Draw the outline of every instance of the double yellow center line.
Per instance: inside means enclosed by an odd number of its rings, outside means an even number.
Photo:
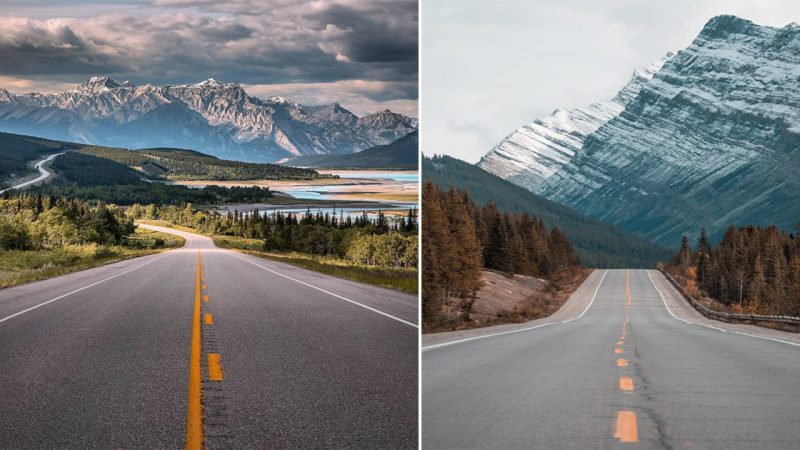
[[[186,448],[201,450],[204,442],[202,408],[202,379],[201,356],[202,345],[201,338],[201,274],[202,270],[201,255],[198,251],[197,262],[193,318],[190,357],[189,380],[186,438]]]
[[[203,418],[203,406],[202,401],[203,397],[202,356],[203,351],[202,334],[203,323],[207,326],[214,326],[214,319],[211,313],[202,314],[203,303],[209,303],[209,296],[201,294],[203,290],[207,289],[207,285],[202,284],[204,277],[202,267],[201,253],[198,251],[195,283],[194,308],[192,324],[187,411],[186,432],[186,450],[202,450],[205,440]],[[219,353],[208,353],[207,358],[208,381],[224,381],[224,376]]]

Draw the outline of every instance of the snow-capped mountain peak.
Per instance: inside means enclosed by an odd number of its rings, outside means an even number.
[[[91,78],[81,85],[80,85],[78,89],[93,93],[104,92],[109,90],[121,87],[121,85],[116,81],[106,76],[96,76]]]
[[[201,82],[194,85],[195,87],[208,88],[220,88],[225,86],[225,84],[219,81],[212,77],[210,78],[205,80]]]

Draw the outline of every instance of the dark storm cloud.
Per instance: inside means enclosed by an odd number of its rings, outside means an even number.
[[[123,68],[115,59],[98,52],[88,43],[74,32],[70,26],[63,24],[44,25],[26,20],[16,20],[0,30],[0,72],[9,75],[47,75],[57,72],[67,74],[75,74],[105,72],[115,72]]]
[[[28,18],[0,17],[0,76],[26,77],[40,81],[45,77],[55,82],[74,82],[77,76],[107,75],[140,83],[150,82],[155,84],[184,83],[210,77],[252,85],[275,85],[291,83],[332,83],[351,80],[381,81],[382,92],[368,91],[369,99],[417,99],[417,1],[326,0],[303,2],[284,0],[234,0],[223,2],[200,0],[150,0],[133,2],[128,9],[114,9],[112,13],[83,16],[43,16],[45,9],[28,14]],[[83,8],[87,1],[77,1],[73,9]],[[1,14],[15,14],[13,5]],[[112,1],[117,7],[124,2]]]
[[[337,40],[341,47],[341,53],[352,61],[368,63],[381,62],[417,61],[417,2],[396,1],[389,3],[377,3],[375,9],[365,10],[343,5],[334,5],[312,16],[311,19],[324,27],[332,25],[337,29],[345,31]]]

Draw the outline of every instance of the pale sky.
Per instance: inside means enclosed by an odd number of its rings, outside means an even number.
[[[475,163],[497,143],[517,128],[560,107],[576,107],[611,98],[628,80],[635,69],[659,60],[669,51],[676,51],[687,47],[711,17],[722,14],[737,15],[761,25],[778,26],[800,21],[800,1],[791,0],[501,0],[423,0],[422,4],[421,93],[421,149],[426,155],[447,154]]]

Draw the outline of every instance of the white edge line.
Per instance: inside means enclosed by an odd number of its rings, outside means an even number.
[[[348,302],[366,309],[378,314],[415,328],[419,328],[418,325],[394,316],[382,311],[334,293],[313,285],[296,279],[273,270],[256,263],[243,258],[241,258],[230,252],[224,252],[234,258],[253,265],[263,269],[274,274],[309,287],[337,298]]]
[[[15,313],[4,318],[0,319],[0,323],[4,322],[31,311],[66,297],[97,285],[115,278],[124,275],[147,265],[164,258],[167,254],[171,254],[171,251],[162,256],[151,260],[145,263],[125,271],[112,276],[82,287],[44,302]]]
[[[563,324],[582,318],[586,313],[592,305],[603,282],[609,270],[607,268],[597,286],[591,299],[589,303],[580,315],[571,319],[566,320],[561,322]]]
[[[465,342],[481,339],[503,335],[521,332],[528,331],[540,328],[558,323],[559,322],[547,322],[536,326],[490,334],[468,338],[460,340],[452,341],[439,344],[436,344],[421,348],[421,351],[425,351],[448,346]]]
[[[786,344],[800,348],[800,344],[775,338],[731,330],[727,330],[702,323],[689,321],[678,317],[673,313],[669,307],[661,290],[658,288],[650,274],[651,270],[647,270],[648,277],[664,303],[665,306],[670,315],[674,318],[689,324],[697,325],[709,328],[726,333],[732,333],[757,338]]]
[[[425,351],[470,341],[503,335],[528,331],[559,323],[559,322],[548,322],[535,326],[495,333],[479,336],[438,344],[436,344],[421,348],[421,351]],[[600,288],[608,272],[608,268],[604,273],[599,282],[589,303],[580,315],[571,319],[560,322],[561,324],[564,324],[583,317],[593,303]]]

